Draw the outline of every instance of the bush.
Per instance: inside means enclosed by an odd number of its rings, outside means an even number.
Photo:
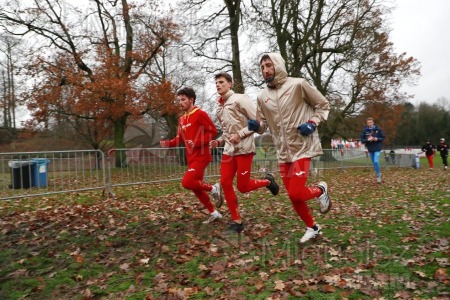
[[[13,129],[4,128],[0,128],[0,144],[7,144],[12,142],[15,136],[15,135],[12,130]]]

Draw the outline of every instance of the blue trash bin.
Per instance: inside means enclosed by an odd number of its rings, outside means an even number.
[[[48,184],[48,165],[50,162],[50,160],[45,158],[36,158],[32,159],[33,164],[31,169],[32,175],[31,181],[32,185],[32,187],[46,187]]]

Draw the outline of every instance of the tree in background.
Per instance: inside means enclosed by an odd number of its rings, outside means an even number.
[[[14,133],[17,127],[16,116],[16,111],[18,104],[16,89],[16,81],[15,77],[18,48],[21,42],[20,39],[8,35],[2,34],[0,37],[0,53],[3,53],[4,60],[0,60],[0,76],[1,84],[0,89],[1,93],[0,98],[0,106],[2,110],[3,123],[3,127],[9,129]]]
[[[367,104],[361,112],[355,119],[356,119],[358,125],[352,128],[352,131],[349,136],[358,137],[360,133],[366,124],[367,117],[373,117],[376,125],[382,129],[385,134],[385,138],[383,142],[384,145],[393,145],[397,137],[398,133],[398,124],[400,124],[402,119],[402,115],[405,108],[403,104],[394,104],[379,102],[373,102]]]
[[[259,27],[266,35],[273,50],[280,52],[286,61],[288,73],[295,77],[300,76],[308,79],[329,99],[332,108],[327,122],[322,125],[320,131],[325,145],[329,147],[331,138],[335,136],[350,137],[346,135],[351,127],[355,126],[355,118],[364,108],[376,103],[384,103],[389,106],[409,98],[398,91],[401,85],[407,81],[414,81],[419,74],[417,62],[414,58],[395,54],[387,32],[384,19],[390,13],[380,0],[367,1],[363,0],[312,0],[308,1],[296,0],[289,1],[279,0],[251,0],[252,6],[256,13]]]
[[[428,139],[437,144],[440,138],[445,138],[446,140],[450,138],[450,128],[448,125],[450,121],[450,114],[449,99],[441,98],[439,102],[435,104],[421,103],[416,107],[410,103],[404,103],[404,111],[401,116],[401,120],[398,126],[398,133],[394,142],[397,145],[403,145],[407,146],[416,145],[422,145]]]
[[[184,15],[195,16],[195,18],[190,18],[185,21],[188,29],[186,33],[189,34],[189,40],[186,41],[186,45],[191,49],[196,56],[206,60],[203,68],[210,74],[231,68],[234,83],[233,88],[234,92],[245,93],[245,87],[243,81],[242,68],[241,61],[240,32],[242,28],[242,6],[243,4],[241,0],[223,0],[224,6],[217,5],[219,1],[209,0],[192,1],[188,0],[181,2],[181,9]],[[192,35],[192,29],[195,30]]]
[[[177,27],[170,18],[162,14],[157,1],[103,1],[97,0],[89,1],[86,6],[68,7],[65,1],[47,1],[33,1],[29,6],[19,1],[11,1],[7,6],[3,4],[0,13],[0,20],[3,27],[10,34],[22,36],[36,36],[42,43],[37,56],[28,67],[28,71],[35,79],[35,84],[29,94],[28,106],[36,121],[47,122],[55,115],[63,115],[72,120],[89,120],[89,126],[98,127],[97,133],[112,127],[114,136],[114,148],[124,148],[123,139],[126,126],[130,117],[145,114],[155,108],[173,110],[174,96],[172,84],[167,81],[155,83],[150,81],[145,74],[145,69],[152,64],[156,55],[165,47],[177,39]],[[121,166],[121,157],[116,154],[116,166]],[[102,138],[103,134],[99,134],[96,138]]]

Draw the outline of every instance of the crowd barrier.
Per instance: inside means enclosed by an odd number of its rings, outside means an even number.
[[[114,187],[123,186],[181,180],[187,167],[184,148],[132,148],[128,149],[114,149],[105,154],[99,150],[0,153],[0,199],[8,199],[92,190],[98,189],[110,197],[114,197]],[[311,168],[311,175],[316,176],[326,169],[366,167],[373,167],[366,152],[358,149],[333,150],[324,150],[323,155],[313,158]],[[252,171],[254,177],[263,176],[265,172],[278,173],[278,164],[275,149],[271,147],[258,147],[253,160]],[[394,154],[383,151],[380,160],[381,167],[417,167],[417,154]],[[212,150],[213,160],[208,166],[205,173],[206,181],[216,182],[220,175],[220,165],[223,149],[219,148]]]

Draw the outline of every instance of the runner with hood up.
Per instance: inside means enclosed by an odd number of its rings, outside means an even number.
[[[302,78],[288,77],[285,67],[285,62],[279,53],[269,53],[261,57],[260,64],[262,73],[267,86],[258,96],[256,120],[249,120],[248,125],[249,129],[262,134],[269,128],[274,143],[277,150],[277,155],[281,176],[295,211],[307,226],[306,232],[299,242],[303,243],[322,234],[320,225],[316,224],[307,205],[306,201],[317,198],[321,213],[327,213],[331,208],[331,201],[329,197],[327,184],[322,181],[316,186],[306,186],[312,157],[323,154],[318,133],[316,129],[319,124],[327,119],[329,112],[329,102],[319,91]]]

